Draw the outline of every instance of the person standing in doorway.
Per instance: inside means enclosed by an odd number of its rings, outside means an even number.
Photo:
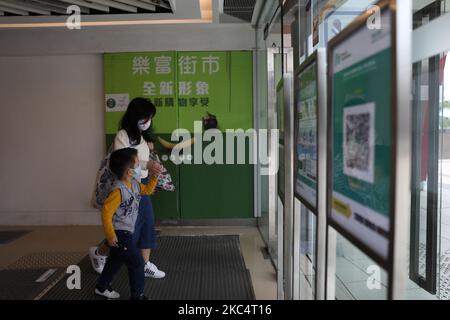
[[[141,169],[141,182],[147,185],[149,175],[153,175],[158,176],[162,171],[162,166],[157,162],[149,161],[150,151],[149,147],[143,136],[150,130],[153,118],[156,114],[156,108],[149,100],[142,98],[135,98],[130,103],[125,114],[122,119],[120,124],[119,131],[116,135],[113,147],[114,151],[126,148],[135,148],[138,152],[138,158]],[[133,235],[133,240],[138,248],[140,249],[144,260],[144,272],[146,277],[153,278],[165,278],[165,272],[159,270],[155,264],[150,261],[152,250],[157,247],[156,238],[155,221],[152,203],[150,196],[143,196],[139,205],[139,211]],[[104,267],[109,252],[109,248],[105,240],[100,246],[91,248],[89,254],[92,265],[96,272],[101,273]]]

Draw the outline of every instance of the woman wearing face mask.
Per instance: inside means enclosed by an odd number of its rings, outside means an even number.
[[[136,98],[130,102],[127,110],[120,123],[120,129],[115,138],[114,143],[114,150],[117,150],[131,147],[137,149],[140,166],[136,173],[136,178],[139,174],[142,183],[147,184],[148,182],[149,172],[155,175],[159,175],[163,169],[158,162],[149,161],[150,151],[148,145],[143,136],[145,132],[149,130],[151,126],[152,120],[156,113],[156,108],[149,100],[142,98]],[[154,225],[154,216],[152,204],[150,196],[142,196],[140,203],[138,216],[133,237],[141,251],[145,264],[145,276],[153,278],[163,278],[166,274],[157,268],[156,265],[150,262],[150,258],[151,250],[156,248],[156,233]],[[100,273],[103,269],[109,251],[107,246],[104,243],[97,248],[95,247],[90,249],[90,256],[92,265],[95,270]]]

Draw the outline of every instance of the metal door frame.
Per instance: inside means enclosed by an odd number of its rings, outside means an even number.
[[[285,169],[284,190],[284,211],[283,234],[283,259],[284,279],[285,283],[284,292],[285,299],[289,300],[293,299],[293,232],[294,221],[293,217],[294,195],[293,181],[294,169],[294,96],[293,84],[294,74],[294,52],[292,48],[283,48],[285,62],[284,63],[283,83],[284,97],[284,143],[284,165]]]

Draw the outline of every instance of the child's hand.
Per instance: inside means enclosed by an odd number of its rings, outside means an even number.
[[[158,176],[163,172],[163,168],[160,163],[159,163],[155,161],[151,161],[148,163],[148,167],[147,167],[151,175]]]
[[[114,236],[114,238],[110,240],[108,240],[108,245],[111,247],[119,247],[118,242],[118,240],[116,236]]]

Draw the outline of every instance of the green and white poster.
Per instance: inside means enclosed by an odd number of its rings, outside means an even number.
[[[252,88],[249,84],[247,75],[239,77],[239,69],[246,73],[249,69],[248,63],[251,56],[249,52],[211,52],[153,52],[131,53],[105,54],[105,80],[106,134],[116,134],[117,126],[130,100],[136,97],[144,97],[150,99],[157,108],[157,118],[154,124],[154,132],[167,134],[178,128],[184,128],[192,132],[194,128],[194,121],[201,121],[207,112],[216,116],[221,130],[232,129],[247,129],[252,128]]]
[[[104,55],[105,109],[105,120],[106,142],[109,148],[118,130],[119,123],[131,100],[137,97],[149,98],[158,109],[152,124],[152,134],[156,144],[156,150],[171,175],[176,189],[175,193],[163,192],[155,195],[153,203],[157,219],[240,218],[253,218],[253,166],[249,164],[242,165],[174,164],[170,159],[171,147],[179,141],[171,141],[172,132],[177,129],[187,129],[191,134],[194,130],[194,121],[201,121],[208,113],[214,115],[218,122],[218,128],[222,133],[229,129],[253,129],[253,57],[251,51],[218,51],[184,52],[157,52],[113,53]],[[198,147],[202,152],[213,142],[196,141],[192,148]]]
[[[317,112],[318,108],[317,89],[317,63],[313,62],[298,75],[298,82],[299,88],[297,106],[296,110],[298,123],[297,124],[296,169],[295,192],[299,197],[313,208],[317,208]]]
[[[363,26],[352,35],[332,49],[332,112],[331,116],[332,126],[331,145],[332,143],[332,185],[331,220],[372,254],[386,261],[389,255],[389,246],[391,202],[391,182],[393,171],[392,162],[393,142],[392,123],[393,119],[392,86],[391,40],[390,13],[382,14],[382,28],[378,30],[371,30]]]
[[[157,108],[157,113],[158,121],[155,121],[153,129],[155,133],[170,133],[178,127],[178,111],[176,99],[176,92],[177,88],[176,79],[177,72],[176,63],[176,52],[147,52],[145,53],[130,53],[106,54],[104,59],[105,75],[105,91],[106,111],[105,122],[107,135],[114,135],[117,131],[119,122],[127,108],[129,101],[137,97],[144,97],[149,99],[154,103]]]

